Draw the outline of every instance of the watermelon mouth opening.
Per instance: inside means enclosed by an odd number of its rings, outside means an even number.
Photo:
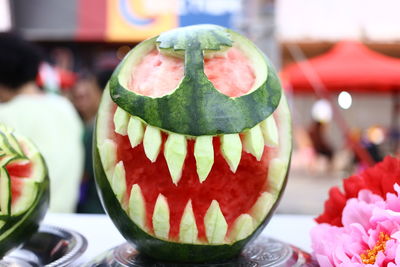
[[[106,132],[100,135],[98,146],[102,162],[110,184],[121,205],[133,222],[150,235],[173,242],[182,242],[198,244],[229,244],[245,238],[254,232],[274,207],[285,178],[288,164],[286,153],[290,152],[291,144],[286,143],[288,134],[278,125],[287,123],[280,120],[281,110],[258,125],[240,134],[232,135],[207,136],[212,140],[213,162],[206,176],[199,166],[195,151],[197,137],[183,136],[150,126],[133,116],[128,115],[128,120],[121,126],[120,113],[121,109],[110,100],[104,112],[108,114]],[[166,145],[170,136],[179,136],[185,140],[185,154],[179,158],[175,156],[168,160],[171,154],[166,153]],[[237,143],[228,141],[225,148],[222,140],[235,135],[240,145],[240,155],[238,159],[229,154],[237,149]],[[141,138],[137,138],[138,131],[128,131],[131,120],[140,121],[141,129]],[[276,131],[271,134],[271,119]],[[179,143],[175,143],[173,148],[180,147]],[[176,164],[181,169],[176,172]],[[283,105],[287,104],[282,97]],[[181,161],[181,165],[175,163]]]
[[[251,213],[252,208],[261,194],[269,190],[266,178],[268,174],[268,165],[269,159],[275,151],[271,148],[266,148],[261,159],[258,162],[252,154],[243,151],[240,163],[235,173],[230,168],[223,156],[220,147],[219,137],[213,138],[213,144],[215,156],[214,165],[204,182],[200,182],[196,169],[196,160],[194,156],[194,140],[188,140],[187,149],[187,154],[182,171],[181,178],[177,184],[173,182],[164,153],[164,145],[168,134],[163,132],[161,150],[155,162],[151,162],[147,157],[142,143],[132,149],[128,136],[116,135],[114,141],[117,145],[117,163],[122,161],[125,170],[126,188],[127,194],[121,199],[124,207],[128,205],[132,186],[137,184],[141,190],[145,203],[146,214],[144,228],[154,235],[154,228],[152,220],[154,213],[154,207],[159,197],[163,196],[168,206],[170,230],[168,236],[168,240],[179,240],[179,226],[185,207],[191,202],[200,240],[207,242],[204,224],[204,217],[214,199],[218,204],[227,224],[228,232],[239,215]]]

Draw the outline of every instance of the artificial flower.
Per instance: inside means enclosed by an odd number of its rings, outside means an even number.
[[[343,180],[343,185],[344,193],[337,187],[330,188],[329,197],[325,204],[324,212],[315,220],[319,223],[326,223],[337,226],[343,226],[342,219],[342,212],[347,200],[351,198],[357,197],[358,193],[363,189],[368,189],[373,193],[382,197],[385,197],[388,192],[394,192],[393,186],[396,182],[400,184],[400,159],[389,156],[387,156],[383,161],[370,168],[360,173]]]
[[[352,198],[347,201],[342,213],[342,227],[340,227],[325,223],[316,225],[311,231],[312,247],[314,252],[314,256],[321,267],[331,267],[335,266],[350,267],[366,266],[387,267],[391,267],[400,266],[400,186],[396,183],[391,191],[395,191],[395,193],[387,193],[385,198],[377,194],[372,193],[370,189],[359,191],[357,198]]]

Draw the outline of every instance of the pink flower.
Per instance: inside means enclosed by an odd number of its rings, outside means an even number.
[[[400,186],[395,183],[394,188],[395,193],[387,193],[386,199],[374,194],[369,190],[361,190],[356,198],[351,198],[347,201],[342,214],[342,221],[343,227],[339,227],[324,223],[316,226],[311,230],[312,246],[314,251],[314,255],[321,267],[341,266],[345,267],[370,266],[380,266],[389,267],[400,266]]]
[[[329,197],[325,204],[324,212],[316,218],[316,222],[321,223],[327,223],[338,226],[342,226],[342,212],[347,200],[356,197],[361,190],[366,189],[370,190],[373,193],[383,197],[389,192],[394,193],[393,186],[396,182],[400,184],[400,159],[396,157],[386,156],[384,160],[358,174],[349,177],[343,180],[343,191],[337,187],[332,187],[329,192]]]

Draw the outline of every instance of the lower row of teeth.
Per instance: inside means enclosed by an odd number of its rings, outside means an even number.
[[[272,194],[264,191],[260,196],[248,214],[242,214],[236,218],[231,228],[228,233],[228,225],[219,205],[218,201],[214,200],[211,203],[203,219],[207,241],[206,242],[210,244],[221,244],[233,242],[244,239],[249,236],[265,217],[271,208],[276,199]],[[160,239],[169,240],[170,224],[170,212],[167,198],[160,193],[155,204],[152,219],[152,223],[154,235]],[[139,185],[136,184],[132,186],[130,194],[125,210],[134,223],[144,230],[148,231],[146,224],[146,212],[145,201]],[[198,229],[194,214],[191,199],[187,203],[180,221],[178,238],[180,242],[187,243],[201,243],[198,237]],[[124,176],[114,175],[111,183],[114,191],[121,202],[124,197],[128,198],[125,194],[126,190]]]
[[[251,154],[259,161],[263,154],[265,146],[275,147],[278,146],[278,130],[273,116],[271,115],[263,121],[247,131],[243,135],[243,146],[239,134],[228,134],[219,136],[221,145],[221,151],[232,172],[235,173],[239,165],[242,153],[242,149]],[[132,149],[142,143],[143,143],[145,155],[151,162],[155,162],[161,150],[162,142],[161,130],[159,128],[144,124],[139,118],[132,116],[122,109],[118,107],[114,115],[114,120],[115,132],[123,136],[128,135]],[[167,133],[168,137],[164,145],[164,154],[173,183],[177,185],[181,177],[185,159],[187,154],[187,136],[174,133]],[[201,136],[195,138],[194,154],[196,161],[197,172],[200,182],[205,181],[212,168],[214,161],[213,136]]]

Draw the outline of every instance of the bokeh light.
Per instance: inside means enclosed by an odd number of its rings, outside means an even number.
[[[327,100],[323,99],[319,99],[321,100],[316,101],[313,106],[312,109],[312,118],[317,121],[322,122],[327,122],[331,121],[332,117],[332,109],[330,104]]]
[[[383,143],[385,139],[385,133],[383,128],[378,126],[373,126],[367,129],[367,137],[370,142],[376,145],[379,145]]]
[[[349,92],[343,91],[339,94],[338,98],[338,102],[339,106],[343,109],[349,109],[351,107],[352,103],[352,97]]]

